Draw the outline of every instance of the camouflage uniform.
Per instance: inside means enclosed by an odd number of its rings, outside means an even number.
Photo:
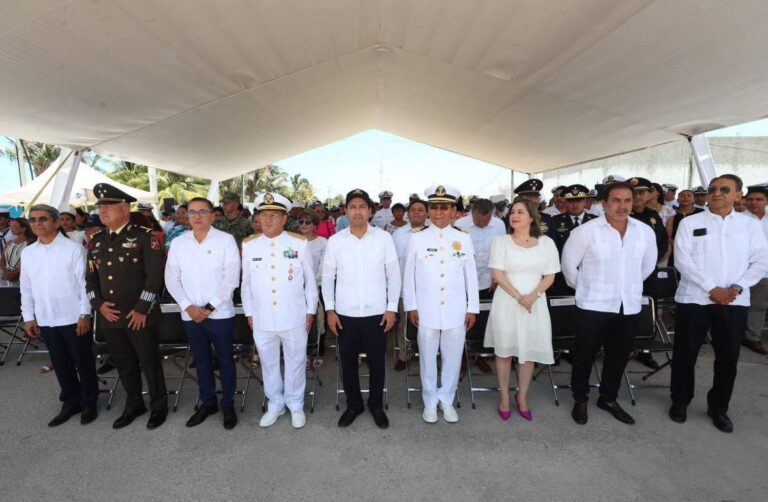
[[[254,233],[250,223],[248,219],[238,215],[235,219],[229,220],[226,216],[214,222],[213,227],[224,232],[228,233],[233,236],[239,248],[240,247],[244,238]]]

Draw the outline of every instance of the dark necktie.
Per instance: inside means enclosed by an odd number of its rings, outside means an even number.
[[[577,216],[573,218],[573,222],[574,228],[578,227],[579,225],[579,217]]]

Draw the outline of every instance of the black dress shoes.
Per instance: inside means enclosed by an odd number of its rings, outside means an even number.
[[[621,408],[617,402],[613,402],[609,403],[598,399],[597,406],[602,409],[609,412],[614,418],[623,423],[631,425],[635,423],[634,419],[625,411]]]
[[[138,417],[146,413],[147,409],[143,407],[132,410],[125,410],[121,416],[113,422],[113,429],[119,429],[125,427],[129,425]]]
[[[88,405],[83,407],[80,418],[80,424],[84,425],[88,424],[94,421],[98,416],[97,409],[95,405]]]
[[[652,353],[641,353],[636,356],[636,360],[645,366],[651,369],[655,370],[659,368],[659,364],[653,357]]]
[[[223,425],[226,430],[230,430],[234,428],[238,422],[238,418],[234,409],[234,407],[226,407],[222,408],[223,416]]]
[[[575,402],[571,414],[573,419],[577,424],[582,425],[586,424],[588,420],[587,406],[587,402]]]
[[[712,421],[716,428],[723,432],[729,433],[733,432],[733,424],[731,420],[724,411],[718,411],[708,408],[707,413],[712,419]]]
[[[196,426],[200,424],[210,415],[214,414],[218,412],[218,405],[208,406],[202,403],[198,408],[196,412],[190,417],[186,423],[186,427],[192,427]]]
[[[168,409],[160,411],[152,411],[146,426],[150,430],[155,429],[162,425],[166,420],[168,413]]]
[[[377,427],[381,429],[387,429],[389,425],[389,421],[384,411],[380,409],[376,410],[371,410],[371,414],[373,415],[374,421]]]
[[[49,427],[55,427],[60,425],[68,421],[71,417],[80,412],[82,408],[78,406],[79,407],[63,407],[60,411],[48,424]]]
[[[347,427],[353,423],[357,416],[359,416],[363,411],[362,409],[358,410],[354,410],[347,408],[341,416],[338,422],[338,427]]]
[[[682,403],[674,403],[674,401],[669,410],[669,416],[671,420],[677,423],[685,423],[687,419],[687,405]]]

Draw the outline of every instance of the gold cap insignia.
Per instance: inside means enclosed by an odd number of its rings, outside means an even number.
[[[271,193],[267,193],[264,197],[264,203],[267,204],[273,204],[274,202],[274,198],[272,194]]]
[[[437,187],[436,190],[435,194],[438,196],[445,196],[446,192],[445,187],[441,185]]]

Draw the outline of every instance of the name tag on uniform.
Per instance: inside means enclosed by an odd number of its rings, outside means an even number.
[[[436,248],[428,248],[427,251],[430,252],[436,252],[439,250]]]
[[[122,245],[123,248],[135,248],[137,247],[137,243],[135,242],[126,242],[122,243]]]
[[[693,234],[693,236],[703,236],[707,235],[707,229],[705,228],[701,228],[697,229],[694,229]]]
[[[262,258],[260,257],[256,257],[252,258],[252,261],[262,261]]]

